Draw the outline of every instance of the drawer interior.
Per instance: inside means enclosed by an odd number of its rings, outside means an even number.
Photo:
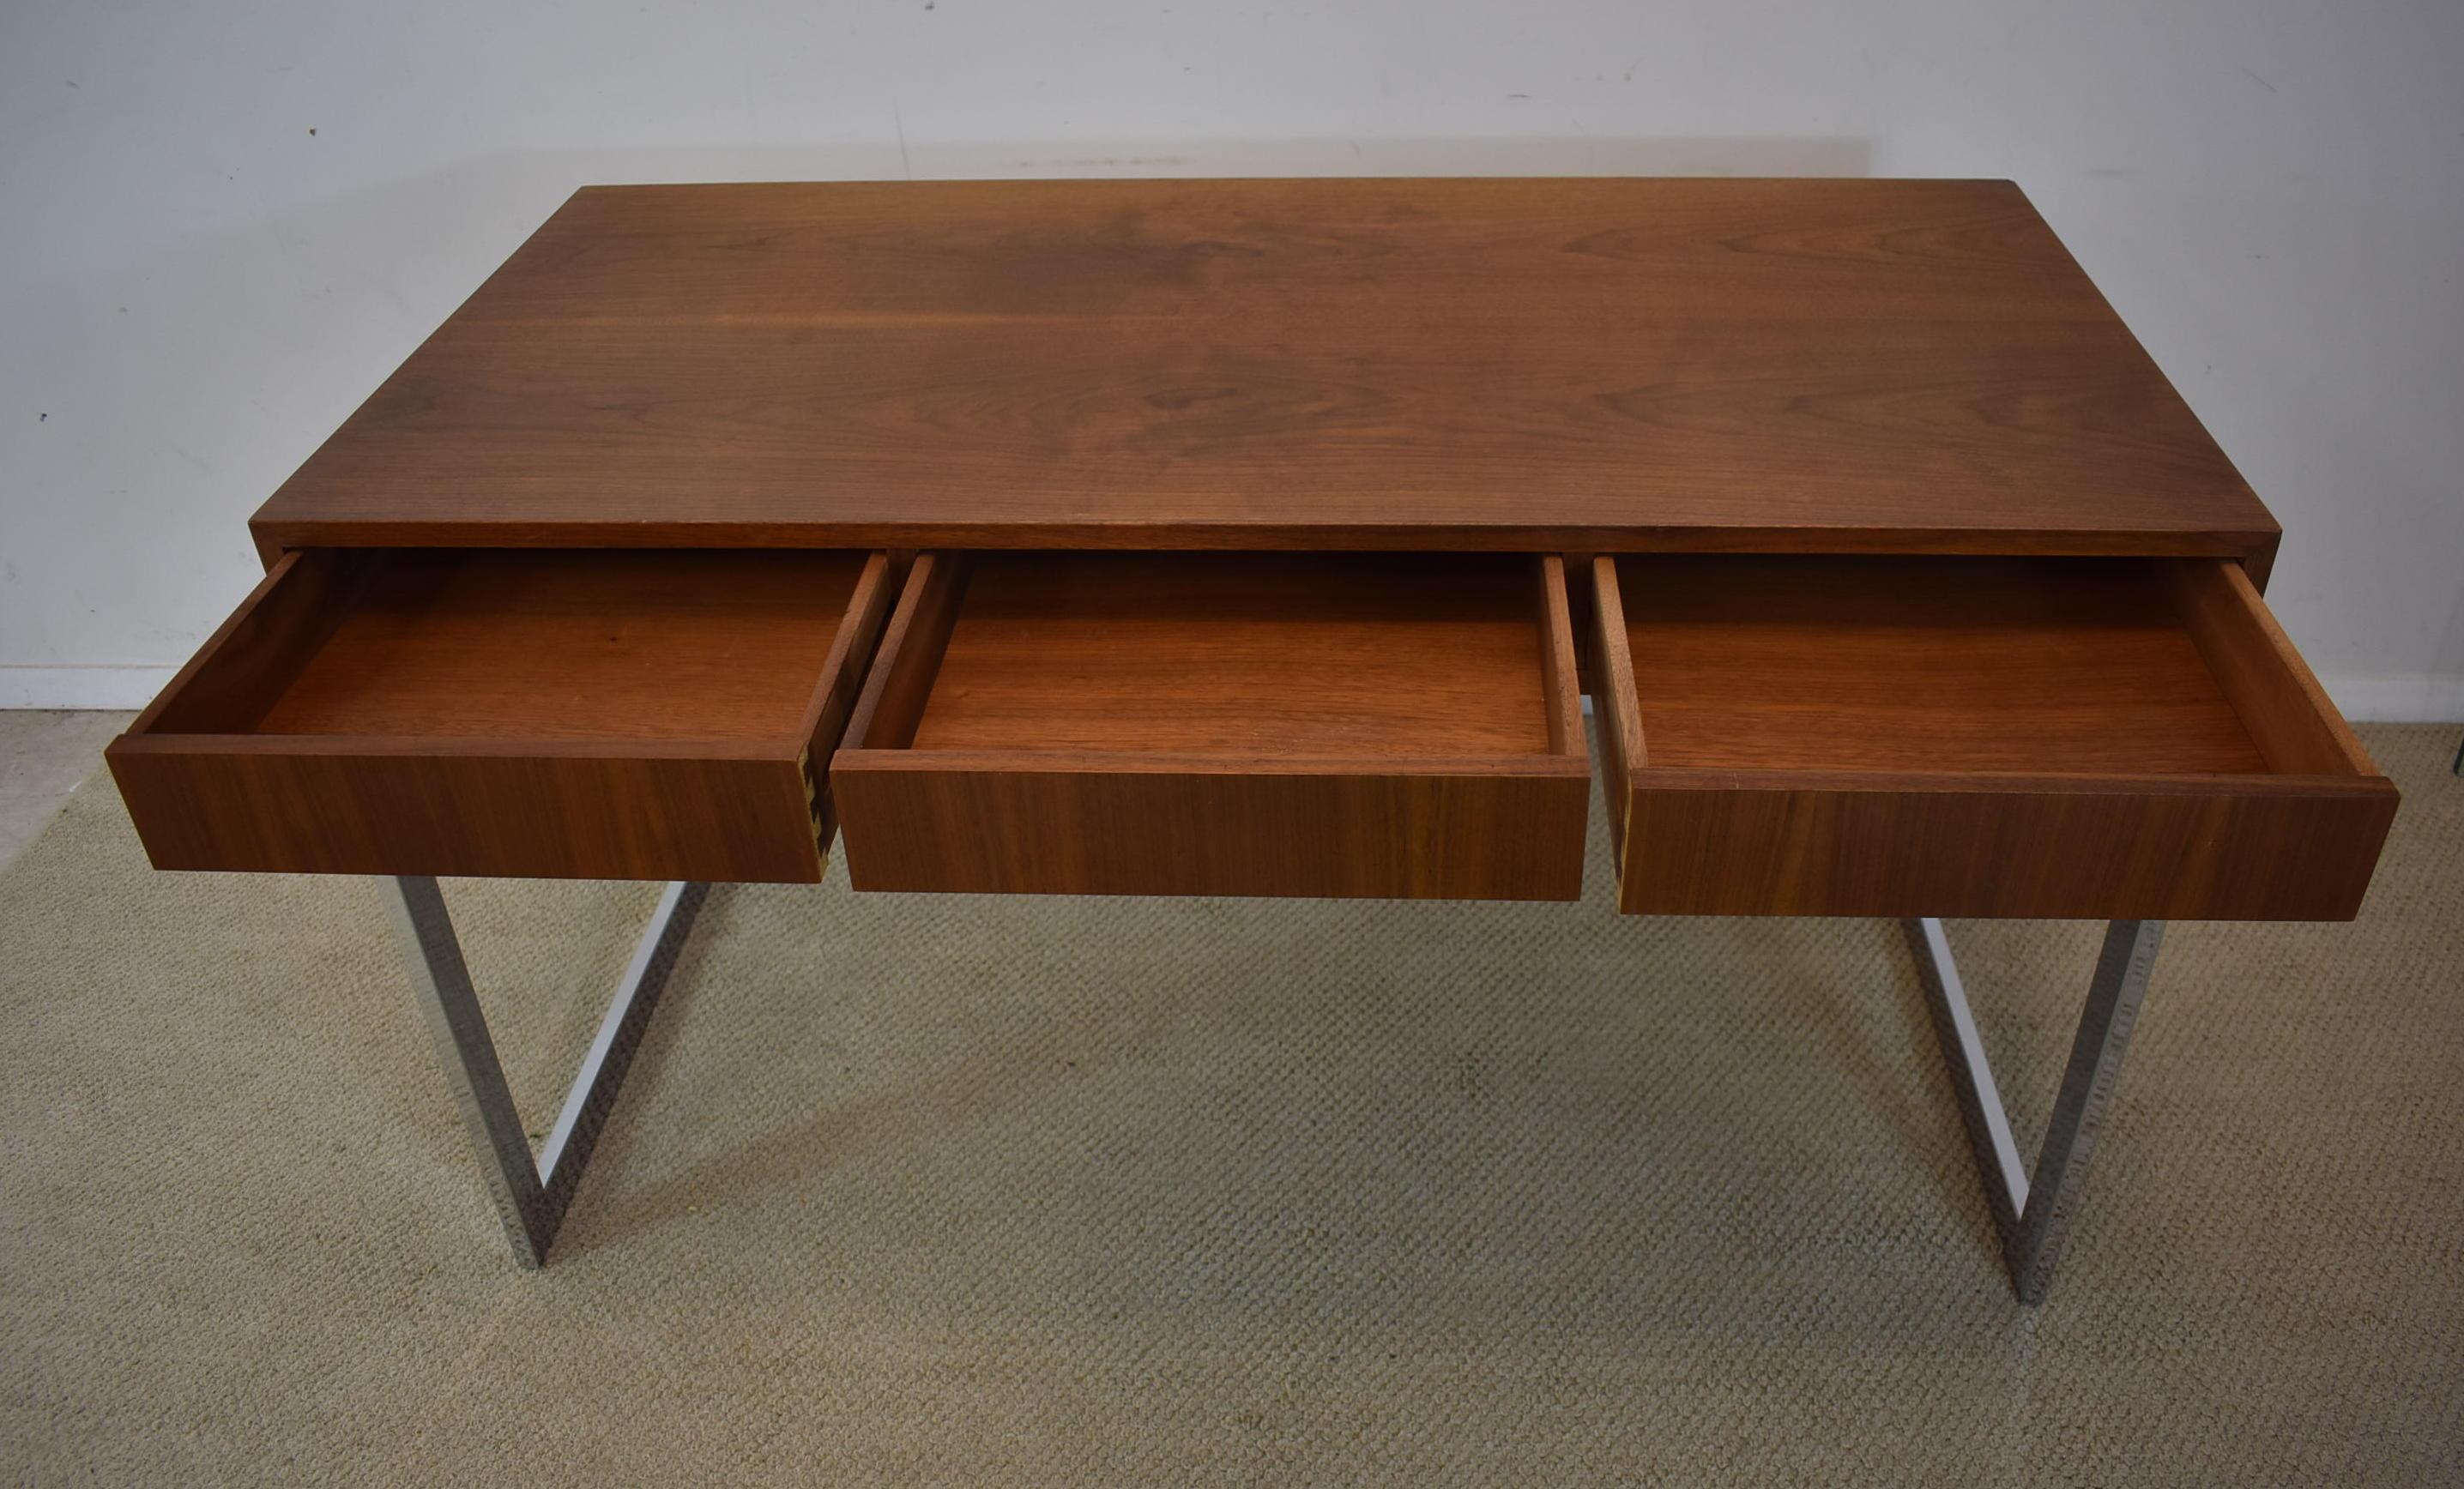
[[[533,742],[792,741],[811,736],[827,685],[834,644],[869,558],[864,553],[798,551],[324,550],[297,554],[138,724],[134,734]]]
[[[1854,773],[2130,776],[2371,775],[2369,762],[2274,626],[2239,567],[2220,561],[2079,558],[1804,557],[1656,555],[1619,557],[1613,568],[1635,698],[1631,731],[1639,767]]]
[[[827,551],[477,550],[305,550],[288,554],[105,755],[156,866],[202,870],[817,882],[836,828],[819,767],[840,737],[897,584],[888,555]]]
[[[1245,763],[1285,759],[1401,762],[1581,757],[1584,753],[1562,579],[1547,583],[1549,560],[1526,555],[1142,553],[990,553],[933,556],[920,562],[903,638],[873,678],[847,741],[851,749],[1174,758]]]

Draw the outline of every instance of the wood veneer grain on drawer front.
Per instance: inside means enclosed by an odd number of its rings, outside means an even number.
[[[1924,777],[1650,770],[1630,798],[1620,906],[1633,913],[2148,919],[2348,920],[2357,913],[2397,802],[2387,784],[2328,778]]]
[[[962,892],[1573,900],[1580,897],[1589,772],[1578,762],[1509,771],[1494,760],[1372,768],[1356,762],[1230,761],[869,752],[842,755],[833,764],[834,789],[847,836],[849,877],[857,889]]]
[[[1340,579],[1343,560],[1324,557],[1032,558],[1006,556],[980,596],[969,579],[996,558],[935,554],[917,559],[831,774],[857,888],[965,891],[1534,898],[1578,897],[1588,785],[1560,561],[1533,557],[1507,607],[1394,573],[1391,559],[1365,560],[1338,600],[1319,594],[1330,623],[1322,634],[1302,618],[1313,598],[1292,584],[1301,570]],[[1452,752],[1398,734],[1434,719],[1438,739],[1528,739],[1527,754]],[[1441,617],[1468,605],[1453,624],[1477,644],[1453,649],[1414,628],[1410,616]],[[1222,742],[1249,699],[1276,723],[1238,748]],[[1432,560],[1431,574],[1463,579],[1515,560]],[[930,748],[913,748],[941,685],[951,689]],[[1498,716],[1452,718],[1423,686]],[[1490,667],[1511,685],[1507,701],[1472,690]],[[1323,749],[1327,741],[1358,741],[1367,719],[1388,732],[1349,752]],[[1036,587],[1033,564],[1054,563],[1054,589]],[[973,648],[963,667],[944,660],[959,646]]]
[[[155,867],[163,869],[813,883],[822,877],[823,856],[802,766],[794,754],[715,741],[687,746],[691,755],[631,754],[595,745],[579,754],[399,740],[238,740],[204,747],[184,736],[127,736],[111,747],[111,769]]]

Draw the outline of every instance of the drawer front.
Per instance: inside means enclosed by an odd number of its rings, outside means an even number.
[[[679,759],[356,753],[323,749],[275,752],[150,751],[141,744],[111,755],[114,777],[156,868],[323,873],[818,883],[827,830],[796,761],[772,759]]]
[[[1573,900],[1580,897],[1587,778],[1485,774],[1199,773],[1186,770],[966,768],[954,764],[843,770],[834,777],[848,840],[850,879],[857,889],[972,892]]]
[[[835,746],[890,606],[896,580],[884,556],[807,554],[332,551],[290,554],[106,756],[150,858],[158,868],[331,873],[818,882],[834,827],[815,760]]]
[[[2343,920],[2356,914],[2396,804],[2391,794],[2265,792],[2226,780],[2128,789],[2064,783],[1998,790],[1957,779],[1899,788],[1849,784],[1743,789],[1707,782],[1691,785],[1647,773],[1647,786],[1633,793],[1623,830],[1635,844],[1623,866],[1620,907],[1637,913],[2160,919]]]
[[[1594,656],[1623,909],[1643,913],[2329,920],[2356,915],[2398,803],[2235,565],[2208,560],[1749,558],[1660,556],[1595,561]]]
[[[929,557],[917,560],[831,775],[857,889],[977,892],[1524,899],[1579,898],[1589,788],[1561,565],[1551,558],[1134,555]]]

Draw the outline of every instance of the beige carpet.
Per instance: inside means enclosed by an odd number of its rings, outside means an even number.
[[[1590,901],[1575,907],[929,899],[766,888],[715,892],[548,1272],[514,1270],[367,883],[150,874],[106,778],[91,783],[0,884],[0,1464],[25,1481],[1080,1483],[1303,1482],[2423,1483],[2464,1476],[2464,789],[2444,772],[2453,728],[2365,731],[2408,798],[2364,919],[2354,926],[2177,926],[2167,945],[2064,1270],[2040,1312],[2012,1302],[1907,957],[1889,924],[1620,919],[1595,821]],[[543,1123],[650,893],[638,886],[451,887],[525,1110]],[[2088,970],[2096,928],[1964,925],[1953,929],[2025,1140],[2041,1123]]]

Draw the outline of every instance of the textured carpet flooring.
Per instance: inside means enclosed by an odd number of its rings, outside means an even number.
[[[2445,771],[2453,728],[2365,731],[2408,799],[2358,925],[2173,928],[2053,1298],[2033,1314],[2012,1302],[1905,950],[1888,923],[1648,920],[1615,916],[1597,821],[1588,902],[1569,907],[934,899],[754,887],[713,894],[547,1273],[515,1271],[366,882],[150,874],[107,778],[90,783],[0,883],[0,1471],[31,1482],[1302,1482],[2424,1483],[2464,1476],[2464,795]],[[652,893],[641,886],[449,887],[525,1114],[544,1124]],[[2024,1142],[2041,1126],[2094,952],[2096,927],[1961,924],[1952,929]]]

